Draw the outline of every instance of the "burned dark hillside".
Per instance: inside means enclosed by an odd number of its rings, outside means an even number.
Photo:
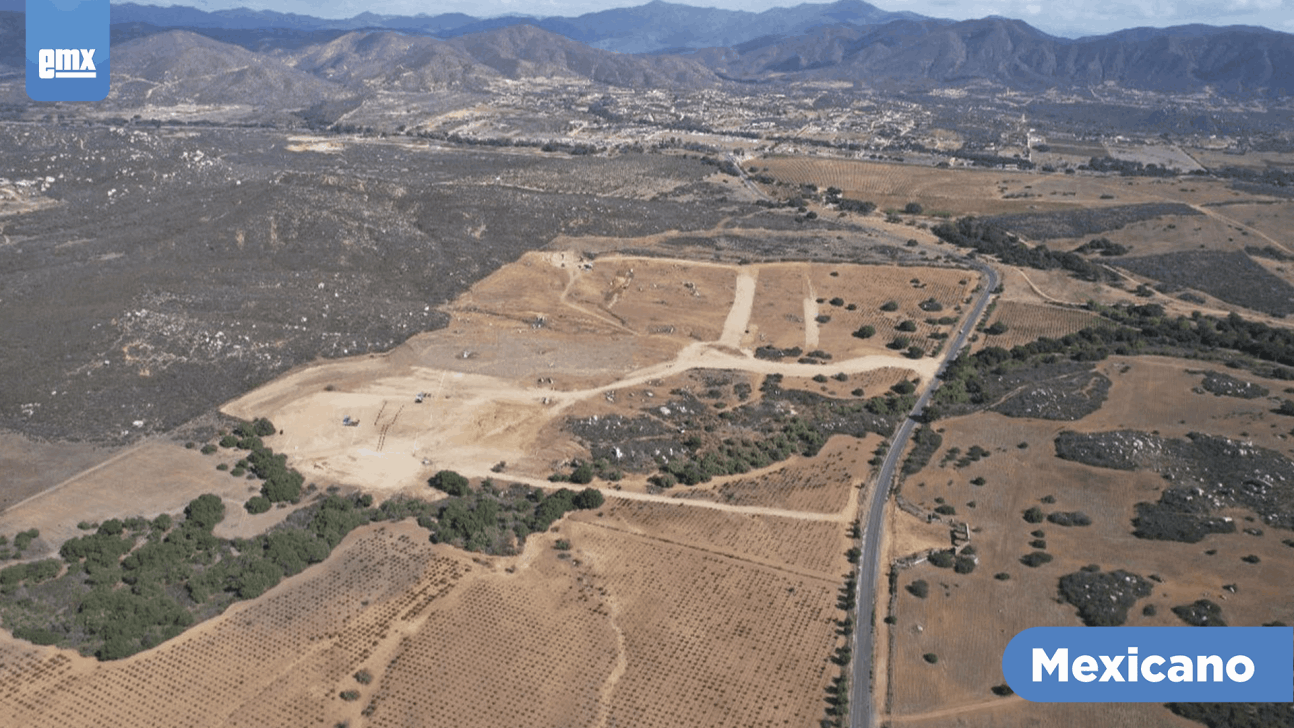
[[[415,333],[444,326],[446,318],[436,308],[526,250],[542,247],[559,235],[630,236],[709,228],[720,215],[717,200],[645,200],[493,184],[501,175],[523,171],[530,179],[569,177],[570,164],[560,158],[363,142],[337,146],[333,152],[293,151],[291,138],[271,131],[226,129],[182,130],[124,127],[66,127],[13,124],[0,127],[0,168],[44,207],[0,219],[0,328],[7,333],[0,361],[0,426],[37,437],[119,441],[169,429],[303,361],[387,350]],[[711,171],[692,159],[652,167],[665,186],[695,183]]]

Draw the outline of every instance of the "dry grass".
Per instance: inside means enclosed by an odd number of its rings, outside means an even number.
[[[982,345],[999,346],[1008,349],[1018,345],[1030,343],[1042,337],[1059,338],[1099,322],[1100,318],[1090,312],[1047,305],[1032,304],[1015,301],[999,301],[989,323],[1001,322],[1009,327],[1005,333],[997,335],[982,335],[981,340]]]
[[[846,509],[854,502],[853,495],[855,488],[870,470],[867,463],[881,438],[874,434],[861,439],[844,436],[833,436],[814,459],[794,456],[781,465],[773,467],[753,476],[728,476],[717,478],[707,485],[681,489],[674,496],[680,498],[700,498],[740,506],[759,506],[816,513],[846,514]]]
[[[610,695],[606,725],[660,727],[725,725],[756,726],[810,725],[822,717],[824,691],[838,670],[827,658],[838,643],[834,620],[842,614],[833,606],[839,581],[813,578],[654,538],[603,528],[593,519],[581,518],[561,528],[574,545],[576,555],[604,579],[613,602],[612,619],[622,633],[626,668]]]
[[[962,716],[970,723],[1024,725],[1031,716],[1046,725],[1065,725],[1065,711],[1051,706],[992,707],[991,687],[1002,682],[998,661],[1008,640],[1030,626],[1080,624],[1073,607],[1055,602],[1058,577],[1088,564],[1160,577],[1153,594],[1130,611],[1128,625],[1180,625],[1169,608],[1205,597],[1218,602],[1230,624],[1251,625],[1294,617],[1278,586],[1294,578],[1283,533],[1264,527],[1261,537],[1243,533],[1210,536],[1198,544],[1145,541],[1131,535],[1135,502],[1157,500],[1165,482],[1155,473],[1099,469],[1055,458],[1052,442],[1060,430],[1100,431],[1127,427],[1178,438],[1193,430],[1251,440],[1290,453],[1286,429],[1264,400],[1242,400],[1192,392],[1202,378],[1187,362],[1161,358],[1113,358],[1099,367],[1114,382],[1105,408],[1074,424],[1015,419],[988,412],[939,422],[945,442],[928,467],[905,481],[902,494],[925,509],[933,509],[938,498],[956,508],[956,517],[971,525],[979,566],[967,576],[923,564],[901,573],[900,587],[920,577],[931,585],[927,599],[899,592],[892,678],[896,723],[909,724],[905,716],[930,716],[911,725],[938,725]],[[1092,517],[1092,526],[1079,528],[1026,523],[1020,513],[1035,504],[1047,511],[1082,510]],[[990,456],[960,469],[939,463],[950,446],[966,451],[974,444],[990,450]],[[1054,561],[1035,569],[1017,561],[1030,552],[1034,529],[1041,529]],[[1149,712],[1137,723],[1180,725],[1161,709]],[[1247,554],[1258,554],[1262,562],[1250,565],[1239,560]],[[1156,604],[1157,616],[1142,616],[1142,605]],[[930,666],[921,655],[937,653],[939,662]],[[1278,383],[1245,377],[1277,391]],[[1245,523],[1246,512],[1229,512],[1244,527]],[[1239,592],[1231,595],[1221,586],[1236,583]],[[1009,581],[993,579],[997,572],[1009,573]],[[982,487],[970,483],[976,476],[986,479]],[[1043,496],[1054,496],[1054,504],[1041,503]]]
[[[571,289],[568,300],[587,309],[599,311],[639,334],[670,335],[705,341],[718,339],[727,313],[732,304],[736,269],[728,266],[684,265],[680,263],[639,258],[603,257],[594,262],[593,269],[580,275]]]
[[[253,522],[261,530],[281,519],[286,511],[274,510],[259,516],[250,516],[242,508],[242,503],[260,490],[260,481],[249,481],[215,469],[218,463],[231,463],[239,457],[224,449],[208,457],[170,441],[150,440],[130,449],[121,451],[93,468],[65,480],[62,485],[5,510],[0,517],[0,533],[8,534],[36,527],[41,533],[41,542],[52,544],[54,549],[65,540],[83,534],[75,525],[81,521],[98,522],[112,518],[125,518],[140,515],[151,518],[161,513],[179,514],[189,501],[204,493],[213,493],[225,499],[231,522],[224,527],[235,528],[244,521]]]
[[[820,348],[838,359],[877,353],[894,353],[884,347],[901,333],[895,327],[909,319],[917,325],[916,331],[904,334],[933,352],[939,343],[926,337],[934,331],[949,332],[953,327],[927,324],[925,319],[949,316],[960,318],[960,309],[978,282],[978,273],[954,269],[887,266],[842,266],[799,264],[761,265],[750,330],[757,333],[757,345],[769,345],[781,348],[799,347],[807,352]],[[877,333],[870,339],[855,338],[852,334],[864,325],[872,325]],[[943,308],[937,312],[922,311],[917,304],[933,297]],[[893,299],[899,306],[894,312],[882,311],[882,306]],[[811,322],[818,314],[831,317],[826,323]],[[838,298],[843,302],[839,306],[829,303]],[[823,372],[831,374],[829,362]]]
[[[352,704],[337,699],[337,692],[354,686],[353,673],[387,643],[397,641],[399,626],[415,622],[422,610],[472,569],[469,563],[434,552],[417,526],[368,527],[351,534],[326,563],[285,581],[256,601],[237,605],[222,615],[155,649],[120,662],[102,663],[52,648],[29,649],[0,634],[2,660],[18,669],[4,671],[0,710],[13,725],[59,728],[113,724],[160,728],[174,726],[333,724],[347,716]]]
[[[909,202],[920,202],[928,213],[947,213],[953,215],[988,215],[1035,211],[1060,210],[1125,203],[1101,197],[1119,189],[1120,181],[1100,176],[1048,174],[966,168],[944,169],[923,166],[848,160],[792,157],[760,160],[775,179],[797,185],[807,183],[817,184],[820,190],[833,186],[842,189],[844,197],[875,202],[881,209],[901,209]]]

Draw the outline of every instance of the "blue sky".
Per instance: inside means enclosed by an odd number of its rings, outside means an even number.
[[[871,4],[886,10],[906,10],[929,16],[962,19],[998,15],[1019,18],[1049,33],[1068,36],[1101,33],[1137,26],[1164,26],[1197,23],[1216,25],[1260,25],[1286,32],[1294,32],[1294,0],[1079,0],[879,0]],[[513,14],[570,16],[609,8],[639,5],[647,0],[441,0],[432,3],[425,0],[188,0],[173,3],[211,11],[239,7],[305,14],[320,17],[350,17],[366,11],[406,15],[460,12],[479,17]],[[683,4],[739,10],[760,11],[772,7],[798,4],[788,0],[698,0]],[[153,0],[147,4],[170,5],[166,0]]]

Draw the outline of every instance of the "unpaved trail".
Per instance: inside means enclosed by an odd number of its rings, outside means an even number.
[[[1272,245],[1288,254],[1294,254],[1294,251],[1286,243],[1278,241],[1260,230],[1252,227],[1221,214],[1213,208],[1195,204],[1191,204],[1190,206],[1203,214],[1218,220],[1225,224],[1240,228],[1249,232],[1262,238]]]
[[[617,684],[627,671],[628,663],[624,633],[618,624],[617,619],[620,615],[620,608],[618,602],[613,595],[608,594],[605,601],[608,611],[608,622],[615,635],[617,652],[615,665],[600,690],[598,718],[596,724],[604,728],[609,728],[609,721],[613,698]]]
[[[848,510],[837,513],[820,513],[782,509],[758,506],[745,506],[701,500],[675,498],[666,495],[621,491],[605,488],[601,491],[606,497],[645,502],[674,505],[680,507],[697,507],[737,514],[769,516],[801,520],[833,522],[843,523],[850,520]],[[507,474],[507,480],[541,488],[569,487],[565,484],[555,484],[546,480],[512,474]],[[485,467],[468,465],[454,468],[459,473],[470,478],[494,478],[499,476]]]
[[[741,269],[736,279],[734,300],[724,324],[718,344],[739,350],[743,336],[748,328],[753,306],[756,289],[758,268],[751,271]]]
[[[139,451],[156,439],[154,438],[147,438],[113,455],[107,459],[75,474],[59,483],[26,498],[5,508],[4,512],[15,510],[32,501],[46,496],[97,471],[109,466]]]
[[[932,720],[958,716],[968,713],[978,712],[1001,706],[1007,706],[1022,700],[1018,695],[1011,695],[1006,697],[957,706],[953,706],[923,713],[902,715],[890,715],[885,718],[887,722],[893,724]]]
[[[805,331],[805,351],[813,351],[819,347],[819,327],[817,319],[819,312],[814,289],[806,271],[804,275],[805,296],[803,300],[803,312]]]

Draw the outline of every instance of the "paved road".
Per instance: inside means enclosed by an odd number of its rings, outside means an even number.
[[[745,169],[741,166],[741,162],[732,154],[727,154],[725,158],[736,167],[739,173],[739,177],[743,184],[761,200],[773,202],[774,200],[762,191],[749,177]]]
[[[875,707],[872,702],[872,684],[871,673],[874,644],[873,629],[883,629],[884,606],[875,604],[876,582],[882,572],[883,560],[880,544],[884,508],[901,454],[934,390],[933,382],[928,382],[912,410],[896,432],[877,477],[863,525],[862,555],[859,562],[857,592],[857,613],[850,702],[850,728],[868,728],[874,724]],[[975,265],[985,275],[981,293],[956,334],[950,340],[937,374],[942,375],[947,366],[963,347],[986,308],[993,292],[999,284],[999,277],[996,271],[984,264]],[[874,609],[876,626],[871,626]]]

